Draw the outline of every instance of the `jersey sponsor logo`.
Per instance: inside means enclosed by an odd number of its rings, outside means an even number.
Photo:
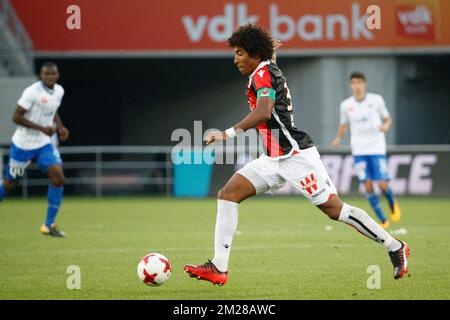
[[[48,97],[44,96],[41,98],[41,103],[44,104],[48,103]]]
[[[305,190],[309,195],[313,195],[314,192],[318,190],[317,181],[317,180],[313,173],[310,174],[304,177],[300,180],[300,184],[302,188],[302,190]]]
[[[265,72],[265,70],[261,70],[256,73],[262,78]]]

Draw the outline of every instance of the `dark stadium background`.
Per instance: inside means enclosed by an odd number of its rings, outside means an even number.
[[[168,145],[173,130],[178,127],[191,128],[194,120],[204,120],[204,128],[224,128],[237,121],[249,111],[244,93],[246,81],[234,66],[232,57],[226,58],[145,59],[141,58],[133,59],[120,58],[112,59],[86,58],[79,59],[50,57],[36,59],[36,73],[41,64],[48,60],[55,61],[61,69],[61,83],[67,90],[60,113],[72,132],[71,139],[64,145]],[[439,144],[450,143],[450,55],[430,55],[397,57],[396,108],[395,124],[392,129],[397,135],[396,144]],[[297,126],[309,131],[325,147],[327,141],[320,141],[321,133],[315,126],[311,126],[313,105],[301,105],[302,97],[292,87],[292,94],[300,103],[295,106],[296,116]],[[288,80],[295,77],[294,71],[290,71],[289,66],[316,59],[312,57],[286,58],[281,57],[278,64],[285,69]],[[324,82],[322,86],[332,86],[335,84]],[[418,68],[412,76],[411,68]],[[316,94],[321,94],[318,87]],[[333,107],[338,108],[337,102]]]

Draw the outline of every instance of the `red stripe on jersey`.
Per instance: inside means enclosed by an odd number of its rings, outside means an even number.
[[[254,75],[253,74],[253,79],[255,86],[256,93],[259,89],[264,88],[273,88],[271,77],[270,73],[267,67],[267,65],[265,65],[265,66],[256,71]]]
[[[267,150],[269,156],[275,158],[279,157],[283,155],[283,152],[281,147],[276,139],[272,136],[271,131],[268,126],[266,122],[262,124],[258,125],[257,128],[262,137],[265,142]]]

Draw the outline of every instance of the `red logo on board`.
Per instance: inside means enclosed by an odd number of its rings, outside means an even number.
[[[396,23],[397,33],[404,36],[407,36],[432,40],[435,38],[435,26],[436,24],[432,5],[422,4],[413,4],[411,5],[405,5],[396,7]]]

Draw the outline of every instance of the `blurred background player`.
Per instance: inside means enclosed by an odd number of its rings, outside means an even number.
[[[385,135],[392,126],[392,119],[385,105],[384,99],[380,95],[366,92],[366,79],[364,74],[360,72],[353,72],[350,76],[350,85],[352,96],[342,102],[340,106],[340,125],[335,138],[332,143],[333,147],[338,148],[349,126],[351,134],[351,146],[355,169],[359,179],[363,184],[366,191],[366,195],[369,202],[381,223],[384,228],[388,228],[390,224],[386,218],[381,207],[377,196],[374,190],[373,181],[377,181],[378,185],[388,201],[391,212],[391,218],[393,222],[399,221],[401,213],[397,202],[394,197],[392,190],[388,184],[389,178],[387,170],[386,151],[386,142]]]
[[[399,279],[407,274],[408,244],[394,238],[379,225],[363,210],[342,202],[321,161],[320,156],[313,142],[307,133],[296,128],[293,122],[293,109],[290,92],[286,80],[281,71],[272,59],[274,52],[274,42],[269,34],[262,28],[254,25],[244,25],[234,32],[228,41],[235,54],[234,62],[242,75],[250,77],[247,84],[247,96],[251,111],[245,118],[225,131],[211,131],[206,137],[206,144],[233,138],[240,132],[256,127],[265,142],[266,152],[233,175],[217,194],[218,204],[215,232],[215,253],[213,259],[201,265],[185,265],[184,270],[192,277],[209,281],[215,284],[222,285],[227,282],[229,257],[234,234],[237,229],[239,203],[255,195],[276,189],[288,183],[298,189],[309,201],[332,219],[348,224],[370,239],[382,244],[388,252],[394,267],[394,278]]]
[[[58,66],[50,61],[42,65],[40,72],[40,80],[25,89],[17,104],[13,117],[13,122],[17,124],[17,128],[12,138],[9,154],[9,159],[6,167],[4,180],[0,187],[0,201],[4,198],[5,191],[15,186],[18,179],[23,176],[26,168],[35,160],[42,171],[47,173],[50,181],[47,194],[48,204],[46,219],[39,231],[43,234],[62,238],[65,234],[57,228],[55,220],[62,202],[64,177],[61,158],[56,148],[57,138],[51,138],[57,132],[61,141],[67,141],[70,132],[64,126],[57,112],[64,95],[64,88],[57,83],[59,76]]]

